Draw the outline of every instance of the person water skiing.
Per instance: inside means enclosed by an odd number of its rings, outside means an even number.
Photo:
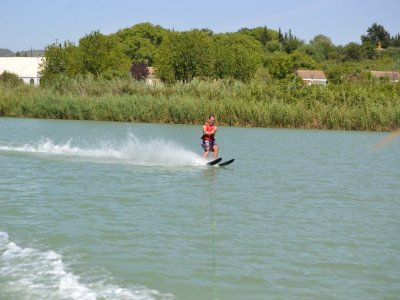
[[[208,119],[203,126],[203,134],[201,138],[203,140],[202,145],[204,152],[203,157],[206,158],[208,157],[210,151],[214,152],[213,153],[213,157],[214,161],[217,158],[218,154],[218,146],[215,142],[215,135],[218,129],[215,125],[215,116],[212,114],[210,114]]]

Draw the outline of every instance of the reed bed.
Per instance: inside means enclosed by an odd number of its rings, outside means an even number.
[[[0,82],[0,116],[15,117],[26,117],[51,119],[98,120],[110,121],[190,124],[201,124],[210,112],[216,113],[219,125],[263,127],[306,128],[352,130],[389,131],[400,127],[400,84],[385,82],[362,82],[323,86],[305,86],[297,80],[287,81],[275,81],[242,83],[235,81],[212,82],[195,80],[188,84],[163,85],[159,84],[154,86],[129,80],[116,79],[111,81],[88,78],[69,79],[62,78],[50,86],[36,87],[21,85],[12,87]]]

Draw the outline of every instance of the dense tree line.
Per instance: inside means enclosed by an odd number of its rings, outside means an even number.
[[[362,75],[365,71],[373,69],[388,70],[400,70],[400,34],[391,36],[383,26],[375,23],[367,29],[366,34],[361,36],[361,44],[353,42],[343,46],[335,46],[329,37],[317,34],[308,44],[294,35],[291,31],[284,33],[270,29],[264,26],[251,29],[243,28],[236,32],[215,34],[210,29],[197,29],[181,32],[170,30],[148,23],[141,23],[106,36],[97,30],[80,39],[78,45],[67,41],[62,44],[56,43],[49,45],[45,50],[46,61],[44,65],[42,83],[50,83],[61,77],[78,77],[91,76],[111,79],[117,77],[121,78],[129,76],[139,80],[148,76],[143,65],[155,67],[157,76],[165,82],[189,82],[195,78],[220,79],[233,79],[246,82],[255,77],[265,78],[282,79],[292,76],[294,68],[323,69],[331,82],[338,83],[347,78]],[[377,50],[377,43],[385,50]]]

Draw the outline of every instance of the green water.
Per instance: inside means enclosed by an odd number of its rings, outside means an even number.
[[[40,120],[0,118],[0,299],[400,299],[400,138],[378,151],[372,147],[388,135],[384,133],[234,128],[220,127],[217,139],[223,159],[237,158],[229,167],[205,167],[201,155],[200,126]]]

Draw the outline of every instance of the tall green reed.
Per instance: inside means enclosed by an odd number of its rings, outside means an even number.
[[[236,126],[277,127],[331,129],[358,130],[390,130],[400,127],[400,84],[384,82],[347,83],[339,85],[315,86],[306,86],[297,80],[287,81],[272,81],[243,83],[236,81],[208,81],[194,80],[186,85],[178,83],[173,85],[160,84],[152,85],[127,79],[108,80],[82,77],[73,79],[61,78],[50,85],[42,87],[21,86],[11,87],[0,84],[0,116],[115,121],[193,124],[201,124],[210,112],[215,113],[220,124]]]

